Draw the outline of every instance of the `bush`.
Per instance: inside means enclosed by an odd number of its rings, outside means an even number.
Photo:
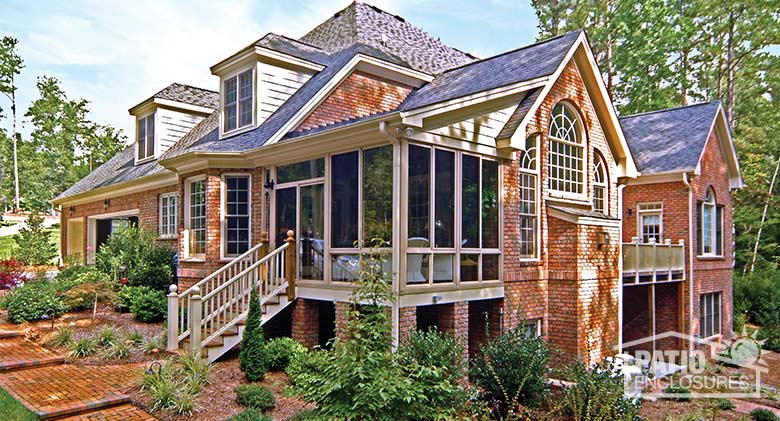
[[[118,332],[112,327],[108,326],[104,326],[98,334],[97,339],[99,345],[103,347],[108,347],[118,342],[119,338]]]
[[[522,330],[514,329],[499,336],[488,340],[482,347],[475,360],[470,373],[471,380],[485,391],[486,397],[490,400],[498,402],[499,409],[502,414],[509,410],[515,410],[519,404],[530,406],[538,405],[549,391],[548,380],[549,376],[547,365],[549,358],[549,351],[541,338],[527,338]]]
[[[734,314],[746,314],[749,320],[759,325],[764,326],[772,324],[780,324],[780,278],[772,271],[763,271],[741,276],[734,276],[733,286]]]
[[[162,336],[149,337],[146,341],[144,345],[144,352],[148,354],[155,352],[155,350],[160,351],[166,349],[166,342],[165,338],[161,335]]]
[[[39,320],[49,316],[58,317],[64,313],[67,309],[56,292],[55,285],[47,280],[31,281],[21,287],[16,288],[9,293],[4,299],[8,320],[14,323]]]
[[[174,253],[170,248],[155,243],[155,233],[134,227],[129,227],[112,234],[96,253],[95,259],[97,268],[118,280],[123,274],[120,268],[124,267],[129,286],[146,286],[159,291],[167,291],[170,285],[176,283],[176,279],[174,269]]]
[[[152,397],[153,410],[161,409],[185,416],[191,416],[195,409],[195,401],[203,385],[208,381],[208,377],[198,379],[198,376],[193,375],[194,371],[203,372],[203,368],[192,368],[196,365],[200,367],[202,365],[206,367],[205,371],[208,372],[208,363],[201,360],[192,358],[188,353],[178,358],[172,358],[165,360],[159,372],[153,370],[144,374],[141,384],[141,390]]]
[[[11,289],[22,285],[29,279],[22,269],[22,265],[17,261],[13,259],[6,260],[0,260],[0,290],[7,289]]]
[[[761,345],[763,349],[768,349],[776,352],[780,351],[780,324],[776,323],[774,323],[758,328],[757,338],[762,341],[764,341]]]
[[[126,334],[126,338],[128,342],[130,342],[133,346],[137,346],[143,344],[145,339],[142,333],[138,331],[134,330]]]
[[[243,385],[238,385],[234,390],[236,397],[236,401],[240,404],[247,407],[263,410],[268,410],[275,407],[275,398],[273,392],[266,387],[255,384],[247,384]]]
[[[750,416],[752,420],[757,421],[776,421],[780,420],[771,410],[760,408],[756,408],[750,412]]]
[[[268,416],[262,414],[260,410],[250,408],[229,418],[228,421],[272,421],[272,418]]]
[[[26,221],[27,227],[23,228],[14,237],[17,246],[16,250],[17,258],[22,264],[29,265],[47,265],[52,263],[52,261],[58,254],[56,246],[50,239],[49,231],[43,227],[44,218],[35,213],[31,213]]]
[[[308,352],[307,348],[302,345],[291,338],[287,337],[282,337],[269,340],[265,346],[265,357],[267,364],[267,368],[271,370],[285,370],[291,361],[299,356]]]
[[[135,287],[138,288],[131,292],[132,296],[130,306],[130,311],[136,319],[142,322],[154,322],[164,320],[167,315],[167,300],[164,293],[147,287]]]
[[[66,346],[70,344],[73,340],[73,329],[69,327],[62,326],[57,328],[49,345],[56,347]]]
[[[608,420],[623,421],[633,421],[638,415],[641,408],[639,401],[634,399],[626,398],[624,394],[624,385],[622,376],[615,374],[612,365],[607,363],[597,364],[589,369],[582,361],[577,361],[571,366],[564,369],[564,376],[573,382],[573,386],[563,388],[563,407],[575,420],[584,421]]]
[[[672,384],[663,389],[663,394],[676,395],[686,395],[691,393],[690,389],[684,386],[680,385],[676,385]],[[690,401],[690,397],[684,397],[669,397],[668,399],[679,402],[685,402]]]
[[[715,401],[715,406],[720,410],[731,410],[735,409],[736,406],[731,400],[723,398],[716,398]]]
[[[117,342],[115,343],[110,343],[106,348],[104,352],[105,357],[109,359],[127,359],[130,355],[130,348],[126,343],[122,342]]]
[[[450,335],[441,333],[434,329],[425,331],[414,331],[399,348],[398,355],[401,361],[413,361],[423,366],[441,368],[445,376],[456,380],[465,377],[466,360],[464,358],[464,346],[462,342]]]
[[[69,355],[70,357],[79,358],[89,356],[93,354],[97,351],[97,342],[94,338],[88,337],[83,337],[76,340],[70,344],[69,349],[70,350]]]
[[[256,289],[253,288],[250,299],[250,307],[247,316],[247,321],[241,343],[239,357],[239,367],[249,381],[252,382],[261,381],[265,376],[267,369],[267,364],[265,352],[265,340],[261,324],[262,311],[259,298]]]

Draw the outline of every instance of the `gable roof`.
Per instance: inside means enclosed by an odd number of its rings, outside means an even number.
[[[263,47],[301,59],[323,65],[329,64],[330,58],[328,53],[318,47],[274,33],[269,33],[254,43],[256,47]]]
[[[219,108],[219,94],[218,92],[179,83],[172,83],[152,96],[151,98],[156,98],[169,100],[202,107],[213,109]]]
[[[720,101],[713,101],[689,106],[660,110],[624,117],[620,121],[630,149],[639,170],[644,175],[675,172],[688,172],[696,169],[718,112]]]
[[[320,48],[326,52],[333,53],[344,49],[354,44],[362,44],[388,54],[396,56],[409,64],[413,69],[431,74],[437,74],[447,69],[473,61],[476,57],[448,46],[419,28],[411,24],[401,17],[391,14],[373,6],[357,2],[354,2],[300,38],[300,41]]]

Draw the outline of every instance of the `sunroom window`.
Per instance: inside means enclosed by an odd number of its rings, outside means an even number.
[[[575,111],[568,105],[559,102],[553,109],[549,128],[548,165],[548,185],[550,190],[568,195],[581,195],[584,190],[583,172],[584,152],[581,125]]]
[[[155,156],[155,114],[153,113],[137,120],[137,161],[141,161]]]
[[[224,208],[225,213],[224,218],[224,256],[236,256],[245,252],[249,249],[250,239],[250,179],[249,175],[226,175],[224,178],[225,194],[224,199],[225,203]]]
[[[253,121],[253,99],[254,95],[253,72],[251,69],[224,80],[223,85],[224,110],[223,113],[223,131],[227,132],[252,125]]]
[[[408,192],[407,284],[421,284],[463,282],[499,279],[499,260],[498,197],[499,175],[497,162],[461,152],[415,145],[409,145]]]

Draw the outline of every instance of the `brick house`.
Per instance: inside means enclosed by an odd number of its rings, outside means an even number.
[[[482,60],[446,45],[399,17],[356,1],[297,40],[270,33],[210,68],[220,80],[220,93],[174,84],[129,110],[137,122],[136,142],[53,201],[62,208],[63,255],[90,260],[104,235],[96,235],[130,221],[155,231],[178,252],[178,289],[169,295],[169,347],[206,347],[212,360],[240,341],[248,290],[261,284],[266,332],[291,336],[309,346],[326,343],[343,323],[360,259],[372,238],[384,238],[389,256],[385,266],[395,299],[389,306],[397,341],[413,328],[437,327],[461,337],[473,354],[487,335],[518,327],[545,340],[569,359],[579,357],[590,362],[615,353],[621,342],[622,295],[621,238],[625,229],[623,190],[640,176],[630,145],[605,88],[583,30],[576,31]]]

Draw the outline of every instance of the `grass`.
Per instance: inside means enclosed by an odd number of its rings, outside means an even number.
[[[0,259],[7,259],[13,257],[16,246],[13,235],[9,235],[7,236],[0,236]],[[50,241],[56,245],[58,250],[60,250],[60,240],[61,240],[59,227],[54,229],[48,229],[50,237]]]
[[[39,419],[34,413],[30,411],[17,401],[7,392],[4,389],[0,388],[0,419],[7,420],[30,421],[34,421]]]

